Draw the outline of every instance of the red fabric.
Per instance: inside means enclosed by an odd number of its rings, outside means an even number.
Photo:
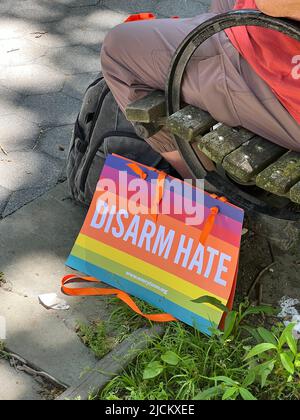
[[[157,17],[155,14],[146,12],[145,13],[141,13],[135,14],[130,15],[124,22],[125,23],[133,22],[137,21],[146,20],[150,20],[157,19]],[[177,16],[172,16],[171,19],[178,19],[181,17]]]
[[[125,23],[137,21],[144,20],[151,20],[156,19],[156,15],[152,14],[154,13],[149,13],[145,12],[147,13],[140,13],[131,15],[124,21]]]
[[[238,27],[225,30],[228,36],[233,44],[252,67],[257,74],[268,84],[283,105],[300,125],[300,97],[299,93],[300,81],[300,42],[278,32],[264,28],[254,27]],[[256,4],[254,0],[236,0],[235,9],[257,9]]]

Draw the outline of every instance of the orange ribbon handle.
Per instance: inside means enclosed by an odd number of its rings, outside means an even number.
[[[145,180],[147,179],[147,173],[144,172],[137,164],[133,163],[129,164],[126,165],[137,175],[142,179]]]
[[[211,233],[215,223],[216,218],[219,213],[219,208],[217,207],[212,207],[210,211],[210,215],[208,217],[206,221],[203,229],[201,233],[200,239],[200,243],[203,245],[205,244],[208,238]]]
[[[163,198],[164,190],[164,186],[167,175],[165,172],[161,171],[160,171],[158,175],[156,193],[156,201],[157,205],[159,205]]]
[[[159,205],[163,199],[165,182],[167,175],[165,172],[161,171],[156,171],[158,172],[158,176],[156,186],[155,198],[154,203],[151,210],[151,213],[155,220],[156,223],[157,221],[159,209]]]
[[[172,315],[166,314],[144,314],[135,303],[131,297],[126,293],[117,289],[109,288],[72,288],[65,286],[68,284],[78,282],[101,283],[100,281],[95,278],[91,277],[84,277],[73,275],[66,275],[62,280],[62,284],[61,289],[64,294],[71,296],[103,296],[114,295],[129,306],[132,310],[141,316],[150,321],[163,323],[167,322],[176,321],[176,319]]]
[[[159,205],[163,198],[164,190],[164,185],[167,175],[165,172],[154,169],[154,171],[158,173],[158,176],[156,186],[155,196],[154,203],[151,209],[151,214],[155,220],[155,222],[157,222],[158,214],[158,209]],[[129,163],[131,164],[127,164],[127,165],[135,174],[141,178],[141,179],[146,180],[148,176],[139,166],[138,164],[134,163]]]

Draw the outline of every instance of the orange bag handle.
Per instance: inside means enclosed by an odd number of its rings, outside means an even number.
[[[157,171],[158,173],[158,177],[156,187],[155,197],[155,201],[151,210],[151,213],[155,221],[156,222],[157,222],[159,214],[158,209],[158,207],[161,202],[163,198],[164,192],[165,182],[167,175],[167,174],[162,171]]]
[[[212,207],[210,210],[210,214],[207,219],[204,226],[200,236],[200,240],[199,240],[202,245],[204,245],[206,242],[211,233],[215,223],[217,215],[219,214],[219,208],[217,207]]]
[[[70,284],[78,282],[98,283],[102,282],[93,277],[73,275],[67,275],[62,280],[61,289],[64,294],[71,296],[103,296],[114,295],[130,307],[135,312],[139,315],[150,321],[163,323],[167,322],[176,321],[176,318],[169,314],[146,314],[142,312],[133,300],[127,293],[117,289],[111,288],[71,288],[66,286]],[[216,217],[220,211],[217,207],[213,207],[209,216],[206,222],[199,241],[204,244],[209,236],[214,225]],[[159,195],[157,198],[159,199],[164,189],[161,187],[157,189]],[[161,182],[165,179],[166,174],[162,173]],[[223,316],[223,324],[225,318]]]
[[[145,13],[139,13],[130,15],[124,22],[125,23],[133,22],[135,21],[150,20],[157,19],[157,17],[155,14],[147,12],[143,12]],[[171,19],[178,19],[181,17],[177,16],[172,16]]]
[[[150,321],[158,322],[163,323],[167,322],[176,321],[176,319],[172,315],[166,314],[147,314],[143,313],[135,303],[131,297],[126,293],[117,289],[109,288],[75,288],[71,288],[66,286],[69,284],[79,282],[98,283],[98,284],[102,282],[97,279],[92,277],[88,277],[75,275],[66,275],[62,280],[61,290],[65,294],[71,296],[103,296],[114,295],[130,307],[134,312]]]
[[[137,175],[143,180],[146,180],[147,178],[147,173],[146,173],[140,168],[138,164],[134,163],[127,164],[127,166]]]
[[[148,320],[161,323],[175,321],[177,320],[171,314],[147,314],[143,313],[128,294],[120,290],[112,288],[73,288],[67,287],[68,284],[82,281],[90,283],[100,283],[102,282],[93,277],[80,276],[76,275],[67,275],[62,280],[61,290],[65,294],[71,296],[103,296],[114,295],[130,307],[135,312]],[[212,207],[209,215],[206,221],[199,240],[204,246],[214,226],[216,218],[219,213],[219,207]],[[167,174],[162,171],[155,170],[158,172],[158,176],[156,189],[155,206],[159,205],[163,197],[164,191],[164,185]],[[127,165],[132,171],[142,179],[146,179],[147,175],[135,162]],[[155,209],[151,209],[156,222],[158,215]]]
[[[154,169],[154,171],[158,173],[158,177],[157,181],[155,197],[155,202],[152,209],[151,208],[151,213],[156,223],[158,218],[157,208],[162,200],[164,192],[164,187],[167,176],[165,172]],[[199,240],[202,245],[204,245],[210,235],[215,223],[217,215],[219,214],[219,208],[215,206],[210,209],[210,214],[206,221]],[[142,170],[138,164],[134,163],[127,164],[127,166],[138,176],[145,181],[147,178],[147,174]],[[218,199],[222,202],[229,202],[225,197],[219,197],[215,194],[211,194],[212,198]]]
[[[164,193],[164,189],[165,181],[167,177],[166,173],[153,168],[154,171],[158,173],[158,175],[155,194],[155,200],[152,210],[151,208],[151,213],[155,221],[156,222],[157,222],[158,216],[157,209],[159,205],[162,200]],[[138,164],[134,163],[127,164],[127,166],[138,176],[142,179],[145,180],[147,179],[147,173],[146,173],[140,168]]]

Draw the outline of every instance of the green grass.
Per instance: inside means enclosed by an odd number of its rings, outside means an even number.
[[[115,343],[113,338],[108,335],[106,330],[106,326],[104,322],[94,322],[89,325],[81,324],[78,325],[77,332],[80,338],[85,345],[91,349],[97,358],[101,358],[107,354],[114,347]]]
[[[146,320],[131,310],[128,306],[123,304],[118,298],[109,298],[109,311],[112,313],[107,321],[93,322],[89,324],[78,323],[77,328],[77,333],[82,342],[93,351],[97,358],[101,358],[109,352],[114,347],[125,339],[134,331],[149,324]],[[151,308],[143,301],[135,299],[135,301],[142,311],[145,312],[149,311],[152,313],[159,312],[158,310]]]
[[[179,323],[172,323],[167,329],[162,339],[154,340],[150,348],[141,353],[134,363],[130,365],[124,374],[114,379],[101,394],[100,399],[140,399],[144,400],[153,399],[173,400],[182,399],[193,399],[197,394],[209,382],[204,378],[208,376],[226,375],[240,378],[243,373],[235,368],[241,363],[244,355],[243,342],[236,347],[227,344],[223,345],[217,337],[211,339],[204,336],[200,333]],[[168,354],[172,354],[174,359],[173,365],[163,361]]]
[[[179,322],[167,323],[164,335],[153,340],[148,348],[140,353],[136,360],[120,375],[112,380],[102,391],[98,398],[108,400],[179,400],[208,399],[239,399],[300,400],[300,356],[298,343],[292,338],[292,325],[286,329],[282,324],[276,324],[273,328],[266,329],[259,326],[265,318],[271,312],[270,308],[254,308],[242,303],[237,311],[231,312],[228,317],[225,332],[215,331],[212,337],[208,337]],[[109,332],[114,335],[114,343],[120,342],[134,330],[148,323],[123,304],[114,302],[115,309],[106,325]],[[103,326],[91,335],[90,346],[98,351],[102,349],[107,338],[103,333]],[[142,302],[137,301],[143,311],[152,312],[152,308]]]

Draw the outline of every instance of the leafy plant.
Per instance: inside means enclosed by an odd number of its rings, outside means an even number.
[[[229,312],[226,318],[223,339],[226,340],[231,336],[235,337],[242,332],[245,327],[245,323],[247,319],[251,316],[256,315],[273,315],[277,311],[271,307],[266,305],[260,306],[251,306],[248,301],[240,303],[238,310]],[[246,324],[246,329],[248,327]]]
[[[300,378],[300,353],[298,350],[298,344],[293,335],[293,329],[296,324],[289,324],[278,337],[271,332],[261,327],[256,330],[264,341],[251,349],[246,356],[245,360],[249,360],[252,361],[252,365],[256,363],[255,371],[260,378],[261,388],[265,387],[269,376],[274,372],[278,376],[286,379],[288,384],[296,380],[299,384]]]
[[[252,347],[246,347],[247,353],[243,360],[247,363],[244,367],[245,376],[241,383],[228,377],[221,376],[206,379],[215,381],[214,386],[208,388],[198,394],[195,399],[210,399],[220,397],[224,400],[233,399],[240,397],[245,400],[251,400],[256,399],[250,389],[257,389],[260,394],[272,399],[276,396],[276,399],[286,398],[290,399],[299,398],[300,390],[300,355],[297,342],[292,333],[295,324],[291,324],[282,330],[282,326],[278,326],[273,332],[261,327],[256,328],[253,335],[260,343]]]
[[[177,366],[180,360],[179,356],[175,353],[174,352],[170,350],[165,353],[161,355],[161,361],[163,362],[158,361],[154,361],[149,363],[146,367],[143,374],[143,378],[144,380],[153,379],[160,375],[161,374],[167,369],[171,367]]]
[[[249,372],[242,384],[229,378],[224,376],[210,378],[206,378],[211,381],[215,381],[216,385],[200,393],[193,399],[198,400],[204,400],[208,399],[215,398],[221,395],[223,400],[236,400],[239,396],[244,400],[257,400],[254,396],[248,389],[249,386],[252,385],[255,380],[255,374]]]
[[[6,358],[7,356],[7,352],[5,350],[4,344],[1,340],[0,343],[0,359],[2,358]]]
[[[211,338],[179,322],[167,323],[164,336],[155,338],[149,347],[140,353],[122,374],[112,380],[101,393],[100,398],[110,400],[167,400],[218,399],[227,400],[284,399],[289,400],[300,399],[300,356],[297,343],[292,334],[292,324],[286,328],[280,323],[269,330],[261,326],[261,320],[274,313],[274,309],[268,306],[252,307],[245,301],[235,310],[227,313],[224,331],[213,329]],[[120,302],[114,299],[110,302],[114,309],[108,321],[80,327],[79,334],[82,340],[100,357],[107,353],[115,344],[121,341],[134,330],[150,323],[137,315]],[[205,303],[217,306],[218,302],[206,297],[198,299],[193,303]],[[153,312],[153,308],[141,301],[136,302],[144,312]],[[258,317],[259,315],[259,325],[255,326]]]
[[[191,328],[178,322],[168,323],[164,337],[153,340],[150,347],[141,352],[136,360],[119,376],[113,379],[105,388],[100,395],[101,399],[115,400],[119,399],[138,400],[161,399],[165,400],[198,399],[218,399],[229,400],[242,399],[246,400],[263,399],[300,399],[299,379],[299,370],[300,358],[297,347],[297,343],[292,336],[292,327],[285,328],[280,324],[270,330],[260,326],[256,327],[248,323],[254,315],[274,315],[274,310],[268,306],[254,307],[245,302],[237,310],[228,313],[224,332],[215,329],[212,336],[208,337]],[[202,298],[195,303],[206,303],[213,304],[213,302],[204,302]],[[122,310],[118,314],[120,323],[122,318]]]

